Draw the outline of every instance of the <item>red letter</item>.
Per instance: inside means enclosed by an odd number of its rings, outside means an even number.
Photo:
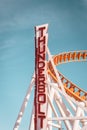
[[[40,37],[44,36],[43,35],[43,30],[46,28],[44,27],[40,27],[39,29],[40,33]]]
[[[38,102],[41,103],[45,103],[46,101],[46,95],[44,94],[38,94]]]
[[[43,120],[47,117],[45,116],[41,116],[43,115],[37,117],[40,118],[40,127],[43,128]]]

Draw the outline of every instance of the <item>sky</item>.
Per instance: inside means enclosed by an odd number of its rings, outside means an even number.
[[[34,37],[35,35],[34,28],[36,25],[40,25],[48,23],[49,24],[48,33],[49,34],[48,47],[49,48],[52,55],[58,54],[58,53],[71,51],[78,50],[87,50],[87,0],[0,0],[0,130],[12,130],[16,120],[19,111],[30,82],[33,74],[35,65],[34,64],[35,60]],[[61,72],[72,81],[76,84],[83,89],[87,91],[87,79],[86,81],[87,75],[87,62],[83,62],[79,63],[72,63],[64,64],[59,66],[58,69]],[[19,130],[28,130],[29,123],[29,119],[31,115],[31,112],[33,100],[33,92],[32,92],[30,100],[27,107],[22,121]]]

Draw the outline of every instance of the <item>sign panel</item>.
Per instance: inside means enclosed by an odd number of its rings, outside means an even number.
[[[36,26],[35,29],[35,130],[46,130],[47,126],[46,127],[47,123],[47,117],[46,119],[47,111],[47,90],[46,85],[47,87],[46,82],[46,71],[47,67],[46,62],[46,53],[48,38],[47,30],[48,28],[48,24],[44,24],[46,25]]]

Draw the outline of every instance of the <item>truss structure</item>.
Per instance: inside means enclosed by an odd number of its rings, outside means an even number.
[[[83,62],[87,61],[87,50],[83,50],[70,52],[67,52],[59,54],[53,56],[50,52],[48,47],[46,45],[46,67],[45,71],[46,79],[46,88],[45,94],[46,92],[46,99],[45,98],[43,102],[43,95],[39,100],[38,102],[37,98],[37,91],[40,91],[35,88],[36,86],[36,71],[33,76],[29,87],[25,97],[19,113],[13,129],[14,130],[18,130],[26,107],[28,102],[29,102],[30,98],[31,91],[34,89],[35,90],[34,97],[34,101],[31,116],[31,120],[29,126],[29,130],[87,130],[87,92],[83,90],[79,87],[77,86],[69,80],[61,73],[57,70],[57,66],[65,63],[72,62]],[[44,116],[44,120],[42,117],[41,119],[42,123],[41,124],[39,118],[38,120],[37,107],[39,110],[39,114],[45,115]],[[36,33],[39,28],[43,28],[46,29],[45,33],[47,32],[47,28],[44,28],[48,26],[47,24],[45,25],[37,26],[36,29]],[[39,107],[38,103],[39,102],[42,104],[41,109]],[[36,36],[37,38],[38,36],[39,38],[40,34],[36,34]],[[37,39],[36,37],[35,44],[36,42],[37,44]],[[48,34],[44,35],[47,36],[47,35]]]

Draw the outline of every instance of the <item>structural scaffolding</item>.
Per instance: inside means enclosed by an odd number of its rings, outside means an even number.
[[[46,119],[43,123],[43,127],[40,128],[39,123],[40,125],[40,120],[35,120],[36,117],[35,118],[35,113],[37,115],[35,109],[36,105],[35,104],[35,98],[37,97],[34,97],[34,101],[31,116],[31,120],[29,126],[29,130],[65,130],[87,130],[87,92],[83,90],[79,87],[73,83],[68,79],[61,73],[57,70],[57,66],[63,64],[70,62],[83,62],[87,61],[87,50],[83,50],[77,51],[67,52],[59,54],[53,56],[50,52],[48,47],[46,45],[46,71],[46,91],[47,97],[46,108],[44,108],[46,110]],[[36,79],[36,74],[34,73],[29,87],[27,93],[25,97],[21,108],[14,126],[13,130],[18,130],[24,113],[26,107],[28,102],[29,102],[30,98],[31,91],[34,89],[35,90]],[[47,23],[46,25],[37,26],[36,30],[37,29],[44,27],[48,27]],[[35,36],[38,37],[41,35],[39,34]],[[41,100],[39,99],[40,103],[42,101],[42,97]],[[37,125],[36,126],[35,121],[37,122]],[[43,107],[42,109],[40,110],[43,110]]]

